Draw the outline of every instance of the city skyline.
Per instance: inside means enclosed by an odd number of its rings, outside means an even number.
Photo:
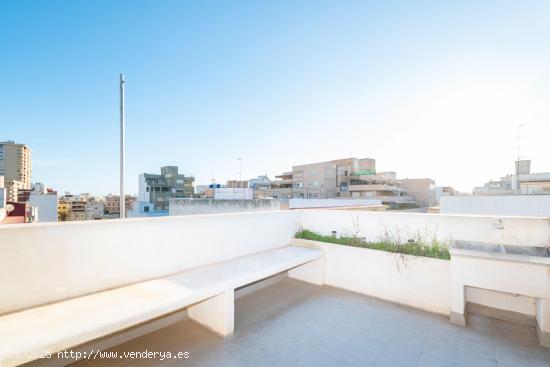
[[[163,165],[178,165],[182,173],[195,176],[197,183],[209,183],[213,175],[220,182],[238,178],[240,157],[244,179],[267,173],[271,178],[295,165],[348,157],[373,157],[380,171],[393,170],[402,178],[432,177],[438,185],[448,185],[467,192],[491,179],[512,171],[517,152],[517,125],[527,123],[522,132],[522,155],[533,161],[533,171],[550,171],[546,138],[550,133],[550,113],[546,106],[550,99],[549,28],[550,3],[542,2],[466,2],[452,5],[426,1],[415,5],[403,3],[398,7],[370,2],[332,2],[209,4],[127,2],[86,4],[23,2],[6,5],[0,17],[0,48],[4,56],[0,62],[0,101],[1,139],[27,144],[33,151],[33,181],[42,181],[61,192],[118,193],[118,72],[124,72],[127,79],[127,192],[136,194],[139,173],[154,172]]]

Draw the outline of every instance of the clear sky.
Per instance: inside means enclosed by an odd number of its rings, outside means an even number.
[[[522,154],[533,160],[533,170],[550,172],[550,1],[280,1],[130,1],[100,0],[42,1],[0,0],[0,140],[14,140],[30,145],[33,151],[33,178],[59,190],[100,194],[118,191],[118,72],[124,72],[127,79],[127,191],[136,192],[139,172],[157,173],[161,165],[178,165],[183,173],[195,175],[197,183],[209,183],[213,174],[219,182],[238,177],[238,157],[243,158],[243,178],[268,173],[271,177],[293,165],[353,156],[376,158],[378,170],[394,170],[401,177],[432,177],[438,185],[450,185],[464,191],[512,171],[516,152],[518,123],[527,123],[522,132]]]

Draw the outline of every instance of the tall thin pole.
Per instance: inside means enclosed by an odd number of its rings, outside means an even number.
[[[120,77],[120,211],[120,218],[125,218],[125,203],[124,180],[124,164],[125,142],[125,124],[124,91],[124,87],[125,81],[124,76],[121,72]]]
[[[242,181],[242,158],[238,158],[239,162],[239,181],[240,181]],[[239,183],[240,186],[240,182]]]
[[[518,124],[518,130],[517,139],[518,143],[517,148],[517,159],[515,167],[516,175],[516,182],[518,193],[521,194],[520,172],[520,168],[519,164],[521,157],[521,128],[525,126],[525,123],[521,123],[523,124]]]

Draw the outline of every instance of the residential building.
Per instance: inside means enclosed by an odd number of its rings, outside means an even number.
[[[196,185],[195,188],[195,195],[201,197],[205,195],[207,190],[209,189],[209,185]]]
[[[194,177],[178,173],[178,166],[166,166],[161,168],[161,174],[151,174],[145,173],[139,175],[139,186],[138,201],[152,203],[156,210],[169,210],[169,198],[188,198],[194,196]]]
[[[71,202],[70,202],[63,197],[59,199],[58,206],[58,221],[67,221],[71,207]]]
[[[7,200],[6,194],[6,190],[4,186],[4,176],[0,176],[0,208],[4,208],[6,204],[6,198]]]
[[[398,180],[394,171],[376,173],[372,172],[364,172],[352,173],[349,183],[349,193],[351,197],[362,198],[373,198],[380,199],[385,204],[391,204],[412,202],[412,199],[403,185],[402,180]]]
[[[146,217],[153,217],[168,216],[169,212],[165,210],[160,211],[154,209],[154,205],[152,203],[137,201],[137,200],[133,202],[133,207],[127,211],[127,218]]]
[[[292,191],[293,197],[308,198],[327,198],[336,197],[338,192],[337,183],[337,172],[335,164],[329,161],[327,162],[323,162],[301,165],[292,167]]]
[[[249,187],[255,190],[257,188],[264,187],[268,187],[270,186],[272,182],[267,175],[261,175],[256,178],[248,180],[248,187]]]
[[[242,181],[236,180],[228,180],[226,184],[226,187],[231,188],[248,188],[249,186],[249,181],[247,180],[240,180]]]
[[[349,197],[351,181],[359,175],[364,174],[370,174],[375,172],[375,160],[370,158],[347,158],[329,161],[302,165],[292,167],[292,197],[297,198],[313,198],[318,199],[340,197]]]
[[[253,185],[254,193],[254,197],[259,199],[266,198],[289,199],[292,197],[292,172],[285,172],[281,174],[276,176],[276,180],[270,180],[265,176],[259,176],[257,181],[255,181]],[[257,179],[254,179],[249,181],[251,182]]]
[[[498,180],[491,180],[482,186],[474,188],[473,193],[475,195],[535,195],[550,194],[550,172],[531,173],[531,160],[519,160],[514,162],[515,168],[515,173],[506,175]]]
[[[8,200],[14,202],[18,200],[18,189],[30,189],[32,169],[31,154],[31,150],[26,144],[16,144],[15,141],[7,141],[3,142],[0,142],[0,176],[4,176]]]
[[[120,195],[107,195],[105,198],[105,214],[120,214]],[[125,195],[125,207],[126,211],[133,209],[133,204],[137,197],[130,195]]]
[[[70,203],[70,208],[67,217],[67,221],[79,221],[86,220],[86,202],[84,199],[78,198],[74,198]]]
[[[19,190],[24,190],[24,185],[22,182],[15,180],[5,180],[6,197],[8,202],[19,202]]]
[[[402,180],[403,187],[407,193],[419,206],[426,207],[432,206],[436,204],[435,181],[429,178],[407,179]]]
[[[36,208],[36,215],[35,222],[58,222],[58,204],[59,202],[58,193],[52,190],[52,191],[44,193],[39,191],[35,192],[31,192],[29,197],[28,204]]]
[[[430,179],[397,179],[394,171],[376,173],[376,161],[371,158],[348,158],[323,162],[294,166],[291,172],[287,172],[275,177],[279,180],[269,181],[266,177],[254,182],[254,194],[256,198],[278,198],[282,199],[297,198],[313,199],[344,198],[364,198],[381,200],[385,204],[406,204],[427,206],[435,203],[435,190],[434,181]]]
[[[85,211],[86,220],[97,220],[102,219],[104,214],[105,214],[105,205],[103,201],[99,199],[95,198],[92,198],[86,202]]]

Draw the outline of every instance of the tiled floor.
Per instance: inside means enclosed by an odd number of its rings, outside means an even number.
[[[464,366],[473,367],[496,366],[550,366],[550,349],[538,347],[534,329],[478,316],[471,316],[469,327],[463,328],[450,324],[447,317],[435,315],[329,287],[319,287],[288,279],[237,299],[236,304],[236,333],[225,340],[190,321],[184,321],[116,347],[110,351],[151,351],[190,352],[190,358],[182,360],[173,359],[161,361],[157,359],[85,361],[77,364],[81,366],[246,366],[363,366],[399,367],[414,366]]]

